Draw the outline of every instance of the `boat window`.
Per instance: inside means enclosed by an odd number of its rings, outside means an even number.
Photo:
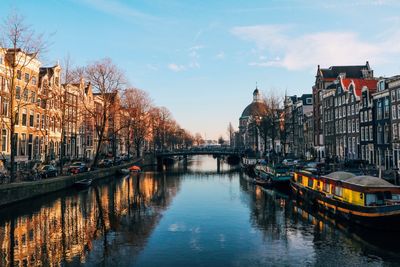
[[[384,203],[384,193],[382,192],[378,192],[376,193],[377,197],[377,205],[383,205]]]
[[[393,200],[400,200],[400,194],[393,194],[392,197]]]
[[[342,187],[338,186],[337,186],[335,188],[335,195],[340,196],[342,196],[343,192]]]
[[[313,187],[313,179],[312,178],[308,178],[308,185],[309,187]]]
[[[373,206],[377,204],[377,198],[376,194],[366,194],[366,206]]]
[[[385,191],[384,194],[384,199],[392,199],[392,193],[389,191]]]
[[[302,183],[302,176],[300,175],[298,175],[298,183]]]
[[[329,183],[323,183],[323,191],[324,191],[329,193]]]

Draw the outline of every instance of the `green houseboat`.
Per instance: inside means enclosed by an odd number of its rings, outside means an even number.
[[[255,172],[257,177],[256,182],[263,185],[272,186],[278,187],[289,188],[290,181],[292,177],[292,174],[291,169],[284,165],[276,164],[278,165],[269,165],[257,164],[255,167]]]

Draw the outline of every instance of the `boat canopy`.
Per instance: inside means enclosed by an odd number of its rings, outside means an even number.
[[[340,181],[347,181],[351,178],[356,176],[355,174],[348,172],[340,171],[336,171],[338,172],[333,172],[329,174],[323,176],[325,177],[333,180]]]
[[[399,187],[394,185],[383,179],[377,177],[369,176],[354,176],[356,177],[352,177],[346,180],[346,183],[352,184],[365,187],[383,187],[387,188],[388,187],[399,188]]]

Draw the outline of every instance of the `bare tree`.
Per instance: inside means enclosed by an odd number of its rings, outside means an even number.
[[[229,124],[227,128],[228,137],[229,137],[230,144],[231,148],[233,146],[233,142],[234,134],[235,131],[233,127],[231,122],[229,122]]]
[[[197,146],[198,146],[204,143],[204,139],[203,139],[201,134],[200,133],[196,133],[194,137],[194,140]]]
[[[131,129],[132,133],[132,140],[135,147],[137,157],[140,157],[142,147],[146,137],[149,133],[150,123],[149,113],[152,107],[151,99],[145,91],[139,89],[133,88],[129,88],[124,91],[122,99],[122,105],[124,110],[128,116],[125,119],[125,124]]]
[[[122,86],[125,82],[124,74],[118,68],[110,59],[106,58],[92,63],[84,68],[84,74],[87,80],[90,82],[94,89],[95,102],[94,108],[89,107],[84,103],[85,109],[92,115],[95,122],[95,128],[97,135],[97,145],[94,159],[92,165],[97,166],[101,148],[106,137],[105,135],[110,119],[116,119],[115,115],[111,112],[118,112],[118,109],[114,106],[116,101],[115,101]]]
[[[259,129],[260,136],[262,139],[264,144],[264,148],[267,149],[268,140],[270,139],[272,144],[271,148],[274,153],[276,152],[275,141],[279,137],[280,129],[280,121],[279,121],[281,113],[281,104],[282,102],[281,98],[277,97],[271,92],[263,101],[264,101],[266,108],[266,115],[262,116],[261,121],[257,124]]]
[[[15,158],[17,150],[17,137],[15,131],[15,127],[18,123],[21,109],[25,106],[35,104],[28,100],[34,98],[33,93],[37,94],[37,79],[39,64],[38,58],[45,48],[45,42],[42,34],[36,34],[30,27],[25,25],[24,18],[17,14],[11,14],[4,22],[1,30],[2,34],[0,41],[1,52],[5,55],[4,62],[5,69],[3,72],[6,90],[2,91],[3,100],[9,104],[6,113],[2,117],[4,124],[9,129],[11,141],[10,150],[10,161],[11,169],[10,171],[11,181],[14,181],[16,172],[15,163]],[[22,73],[26,73],[25,74],[22,80]],[[28,97],[29,91],[32,97]],[[28,90],[28,86],[32,90]]]

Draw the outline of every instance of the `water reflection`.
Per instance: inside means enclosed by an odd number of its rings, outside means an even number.
[[[397,265],[400,261],[400,249],[397,243],[400,237],[400,233],[377,231],[350,224],[346,221],[341,221],[290,197],[286,192],[282,192],[263,189],[250,183],[242,174],[240,185],[242,190],[248,193],[251,199],[249,203],[251,220],[257,228],[262,229],[264,239],[277,245],[282,249],[278,254],[283,258],[281,262],[290,265],[299,263],[317,266],[364,266]],[[294,261],[293,254],[299,258]],[[297,244],[297,249],[293,244]]]
[[[0,266],[57,265],[61,262],[70,263],[85,263],[88,257],[93,257],[101,263],[111,253],[115,252],[114,248],[120,240],[116,240],[115,232],[128,234],[119,234],[119,237],[133,243],[137,249],[143,247],[149,234],[159,218],[160,211],[166,208],[173,197],[179,189],[179,179],[172,179],[168,180],[163,177],[156,177],[151,173],[144,173],[140,177],[134,176],[98,185],[84,192],[74,192],[60,197],[56,196],[48,197],[38,201],[34,201],[36,207],[29,207],[29,203],[24,203],[2,211],[0,215]],[[36,211],[30,213],[25,212],[32,209]],[[97,244],[101,242],[101,247]]]
[[[83,191],[69,190],[22,203],[0,211],[0,266],[50,266],[54,265],[73,266],[86,264],[92,266],[186,266],[190,265],[211,266],[263,266],[267,265],[290,266],[378,266],[396,265],[400,261],[397,235],[371,231],[336,220],[291,198],[288,193],[262,189],[248,181],[248,177],[225,164],[221,164],[221,173],[217,172],[216,160],[211,157],[192,157],[187,168],[180,163],[164,173],[148,172],[124,178],[112,178]]]

